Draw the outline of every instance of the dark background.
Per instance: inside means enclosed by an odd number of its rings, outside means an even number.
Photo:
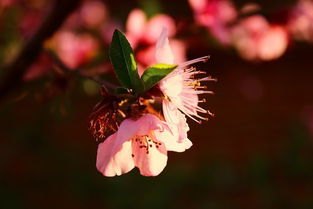
[[[61,209],[100,208],[116,209],[121,208],[137,208],[236,209],[269,209],[288,208],[307,209],[313,208],[313,146],[312,141],[313,131],[312,58],[313,46],[307,43],[294,43],[280,59],[268,62],[250,62],[242,60],[234,51],[220,47],[190,47],[188,53],[190,59],[208,54],[212,55],[210,61],[196,67],[207,70],[213,77],[218,78],[218,83],[209,83],[209,88],[215,91],[215,96],[206,96],[208,107],[217,117],[200,125],[190,120],[189,138],[193,141],[194,145],[184,153],[169,153],[168,165],[158,177],[150,178],[140,176],[137,169],[119,177],[110,178],[104,177],[96,170],[95,163],[97,143],[88,132],[88,117],[93,107],[100,99],[100,95],[89,95],[84,92],[81,79],[52,77],[39,79],[34,82],[24,84],[13,92],[0,106],[0,208],[6,209],[35,208],[57,208]],[[192,14],[185,1],[180,9],[174,5],[181,1],[161,2],[163,12],[167,12],[175,18],[191,18]],[[143,1],[132,4],[121,1],[106,1],[106,5],[110,8],[110,13],[122,19],[128,15],[122,12],[141,5]],[[268,6],[272,3],[264,0],[263,4]]]

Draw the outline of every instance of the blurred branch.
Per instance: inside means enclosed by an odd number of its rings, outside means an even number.
[[[46,52],[52,59],[58,68],[59,67],[63,72],[67,73],[72,74],[78,75],[77,76],[91,80],[95,82],[107,90],[108,89],[113,89],[113,90],[117,88],[117,86],[109,82],[99,79],[96,77],[87,75],[82,72],[78,69],[72,69],[66,66],[54,53],[50,51],[46,51]]]
[[[62,24],[71,13],[73,11],[77,8],[80,3],[80,0],[55,0],[53,7],[48,15],[41,25],[35,33],[26,43],[20,52],[10,65],[6,66],[5,69],[2,69],[5,74],[1,80],[0,85],[0,103],[7,95],[7,94],[20,86],[22,78],[25,72],[28,68],[36,59],[42,50],[44,41],[50,37],[60,28]]]

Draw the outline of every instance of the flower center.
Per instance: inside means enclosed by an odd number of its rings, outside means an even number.
[[[154,148],[152,147],[159,148],[162,144],[162,143],[158,141],[151,135],[144,135],[140,136],[135,136],[132,142],[136,144],[134,145],[139,147],[139,149],[144,149],[146,154],[149,154],[149,149]],[[133,157],[136,155],[132,154],[132,158]]]

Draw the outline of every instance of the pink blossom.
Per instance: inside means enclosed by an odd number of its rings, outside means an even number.
[[[237,12],[234,6],[231,1],[225,0],[188,0],[194,12],[194,16],[197,23],[200,25],[207,27],[214,37],[218,39],[222,44],[229,44],[230,42],[229,37],[229,33],[227,25],[233,21],[234,21],[237,16]]]
[[[88,1],[84,4],[80,10],[80,15],[81,19],[85,24],[88,27],[93,28],[99,26],[104,23],[105,23],[108,15],[107,9],[104,4],[104,3],[98,0],[91,0],[93,1]]]
[[[288,27],[292,34],[296,39],[301,40],[313,42],[313,1],[309,0],[299,0],[297,4],[292,10],[289,18]]]
[[[205,74],[205,72],[196,70],[195,68],[188,68],[188,66],[198,62],[202,62],[207,60],[209,58],[206,56],[186,62],[181,64],[172,72],[159,82],[159,86],[161,90],[165,96],[163,103],[163,111],[167,122],[173,122],[180,127],[187,126],[183,125],[185,120],[180,114],[184,113],[184,114],[188,116],[194,120],[200,123],[200,119],[205,120],[208,119],[198,114],[201,113],[208,114],[213,115],[213,114],[199,106],[198,103],[205,100],[199,100],[198,95],[201,94],[211,94],[213,91],[204,90],[207,88],[205,86],[201,86],[200,82],[204,81],[208,81],[215,80],[210,77],[204,77],[196,79],[193,77]],[[174,57],[166,35],[166,30],[163,30],[159,40],[156,47],[156,59],[157,63],[174,64]],[[183,130],[179,132],[183,135]],[[184,128],[184,130],[188,130],[188,128]],[[177,111],[178,108],[181,112]]]
[[[144,12],[139,9],[134,9],[129,15],[126,24],[126,35],[134,49],[140,41],[147,44],[154,44],[157,40],[161,32],[163,27],[167,27],[169,31],[169,35],[172,36],[176,33],[176,29],[175,22],[173,18],[167,15],[163,14],[159,14],[154,16],[148,20]]]
[[[96,165],[98,170],[105,176],[111,177],[116,175],[120,175],[129,172],[135,167],[139,168],[141,175],[148,176],[156,176],[160,174],[167,164],[167,151],[183,152],[191,146],[191,142],[186,140],[185,143],[177,143],[175,133],[172,133],[167,125],[157,117],[151,114],[145,114],[136,120],[126,119],[122,122],[117,132],[108,137],[107,139],[98,146],[97,159]]]
[[[233,27],[231,31],[232,41],[235,47],[238,51],[240,55],[244,58],[248,60],[262,60],[266,61],[276,59],[283,55],[287,48],[288,44],[288,35],[287,30],[283,27],[279,25],[270,24],[263,16],[255,15],[242,20],[241,20],[239,24]]]
[[[96,54],[98,50],[98,44],[96,40],[92,36],[88,34],[77,34],[67,31],[62,31],[57,33],[53,39],[51,44],[60,58],[67,66],[71,68],[75,68],[85,63],[93,58]]]
[[[156,47],[155,45],[151,45],[151,46],[145,48],[138,51],[136,55],[137,61],[140,63],[139,72],[141,75],[144,71],[144,67],[145,68],[155,63],[155,57]],[[171,39],[171,48],[173,52],[174,55],[175,53],[175,58],[173,58],[175,63],[181,63],[186,61],[186,50],[187,46],[186,45],[183,41],[175,39]]]
[[[168,36],[173,37],[176,32],[176,28],[174,19],[169,16],[164,14],[160,14],[156,15],[149,19],[143,11],[139,9],[135,9],[131,11],[128,17],[126,25],[126,34],[127,38],[135,50],[137,60],[139,69],[139,73],[142,74],[145,68],[155,63],[155,45],[154,45],[157,41],[162,31],[162,28],[165,27],[168,29]],[[182,41],[171,37],[172,48],[175,54],[175,62],[184,62],[186,59],[186,44]]]
[[[138,9],[133,9],[128,16],[126,24],[126,31],[127,31],[126,35],[128,39],[132,46],[132,47],[136,47],[141,38],[145,32],[145,28],[147,20],[147,18],[145,14],[142,10]]]

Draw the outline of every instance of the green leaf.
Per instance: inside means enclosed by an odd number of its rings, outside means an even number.
[[[147,69],[145,71],[141,78],[144,84],[144,88],[146,92],[148,90],[151,88],[155,85],[161,80],[175,69],[178,65],[159,64],[154,64],[156,65],[151,66]]]
[[[133,51],[128,41],[124,35],[119,31],[115,29],[113,36],[109,51],[110,57],[110,59],[113,65],[116,74],[119,80],[124,87],[128,88],[133,89],[137,92],[141,92],[143,89],[143,85],[138,73],[137,65],[135,60]]]

